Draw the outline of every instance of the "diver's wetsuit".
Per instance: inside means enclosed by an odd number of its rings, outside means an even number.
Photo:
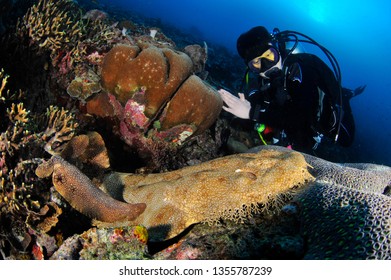
[[[332,71],[321,59],[314,55],[306,53],[291,54],[285,62],[283,70],[274,73],[270,79],[262,79],[260,89],[249,94],[248,99],[252,103],[252,108],[250,112],[250,118],[258,123],[262,123],[284,132],[287,136],[285,145],[290,144],[293,149],[307,151],[313,148],[316,142],[313,138],[322,134],[330,139],[334,139],[337,132],[339,113],[337,108],[340,103],[340,93],[338,83]],[[338,141],[342,146],[348,146],[352,144],[353,139],[342,127],[347,128],[351,127],[342,122],[340,133]]]

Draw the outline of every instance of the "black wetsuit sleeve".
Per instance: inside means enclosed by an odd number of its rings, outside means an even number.
[[[323,92],[330,97],[333,105],[341,105],[341,94],[339,85],[337,80],[332,70],[328,67],[326,63],[322,61],[318,56],[311,55],[312,59],[312,66],[315,73],[317,73],[316,77],[317,81],[316,82],[318,86]]]

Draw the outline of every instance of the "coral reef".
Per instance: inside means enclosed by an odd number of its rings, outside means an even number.
[[[101,229],[93,228],[79,235],[76,235],[68,239],[62,245],[53,255],[50,259],[53,260],[75,259],[90,260],[94,259],[107,260],[116,260],[120,259],[125,260],[131,260],[150,259],[147,252],[145,228],[141,226],[134,226],[132,227],[126,227]]]
[[[166,25],[160,19],[147,19],[128,11],[103,10],[93,1],[48,0],[22,1],[16,0],[0,11],[0,65],[11,77],[0,70],[0,259],[246,259],[250,258],[339,259],[390,259],[390,210],[391,168],[370,164],[337,164],[277,147],[264,147],[251,151],[246,149],[259,144],[259,139],[241,131],[242,123],[220,117],[221,101],[211,85],[238,91],[244,70],[242,61],[224,48],[194,37],[196,30],[190,35]],[[236,151],[247,152],[240,155],[225,156]]]
[[[202,79],[206,79],[208,75],[208,71],[205,70],[206,63],[208,58],[208,48],[206,42],[204,42],[204,47],[199,46],[201,45],[195,44],[186,46],[183,50],[191,59],[193,63],[193,73],[201,77]]]
[[[148,206],[131,224],[142,224],[147,227],[150,240],[154,242],[178,236],[192,225],[203,222],[210,226],[204,233],[191,230],[191,234],[167,251],[158,254],[156,258],[207,258],[205,254],[219,256],[237,256],[250,249],[240,249],[240,243],[233,243],[228,236],[238,229],[221,231],[216,221],[227,221],[222,225],[232,222],[248,223],[249,219],[276,220],[276,213],[284,212],[296,217],[301,225],[300,232],[292,233],[290,242],[277,239],[273,239],[283,251],[291,252],[292,256],[308,258],[353,259],[387,259],[390,255],[390,197],[377,192],[381,189],[385,192],[391,181],[390,168],[370,165],[355,165],[361,168],[345,167],[311,156],[294,152],[286,148],[265,146],[257,148],[258,152],[224,157],[197,165],[161,174],[131,174],[111,172],[101,181],[100,187],[111,196],[117,199],[122,199],[131,204],[145,202]],[[208,239],[218,243],[228,244],[224,252],[220,252],[221,247],[217,246],[214,251],[202,245]],[[109,223],[94,221],[100,227],[125,225],[130,223],[119,221]],[[65,177],[69,176],[66,170],[74,167],[62,162],[59,173]],[[351,178],[359,177],[362,188],[358,188]],[[243,231],[245,240],[254,233]],[[88,187],[87,181],[77,187]],[[99,210],[90,207],[86,213]],[[82,172],[73,168],[79,177]],[[293,197],[292,201],[284,207],[282,206]],[[378,183],[370,185],[374,179]],[[303,248],[303,242],[309,246]],[[314,176],[307,172],[307,167]],[[260,222],[255,222],[251,228]],[[59,184],[54,182],[55,188]],[[259,249],[266,245],[259,245]]]
[[[391,201],[390,197],[380,194],[376,194],[342,186],[333,186],[318,184],[294,199],[299,204],[303,221],[303,235],[308,245],[308,250],[305,256],[306,259],[391,259]]]
[[[27,42],[28,48],[43,56],[47,54],[50,59],[43,65],[50,74],[51,89],[55,94],[54,99],[65,107],[74,106],[82,113],[91,114],[97,117],[104,118],[108,126],[146,161],[150,163],[150,169],[164,169],[166,153],[174,154],[188,138],[201,134],[215,122],[221,110],[222,101],[213,88],[191,73],[204,69],[207,57],[207,47],[194,50],[196,45],[189,46],[188,53],[192,54],[193,62],[186,54],[175,49],[175,43],[162,32],[160,28],[153,28],[136,25],[128,20],[120,25],[112,20],[106,12],[96,9],[83,13],[74,1],[64,0],[59,1],[39,0],[18,22],[16,28],[18,38]],[[69,97],[62,93],[65,88]],[[187,103],[186,109],[179,108]],[[180,112],[181,118],[174,117]],[[127,28],[131,29],[131,35]]]
[[[1,110],[0,153],[0,221],[1,225],[0,232],[0,253],[2,259],[16,258],[21,259],[40,259],[49,257],[57,248],[56,237],[48,234],[57,224],[63,211],[52,199],[51,186],[42,181],[38,180],[35,174],[35,170],[42,161],[41,157],[45,152],[45,147],[51,151],[60,150],[66,143],[76,124],[73,120],[73,116],[63,109],[59,110],[56,106],[48,108],[46,117],[26,110],[21,100],[25,99],[25,92],[12,93],[6,88],[9,77],[1,70],[0,77],[2,79],[0,93],[0,106],[6,110]]]
[[[109,93],[98,95],[87,102],[87,112],[102,117],[110,116],[119,120],[119,125],[113,129],[129,145],[139,150],[140,155],[147,156],[157,159],[165,152],[172,150],[181,145],[190,137],[201,134],[215,122],[222,108],[222,101],[214,89],[195,75],[191,75],[192,61],[186,54],[167,48],[160,48],[144,43],[141,47],[133,45],[117,45],[104,56],[101,78],[103,88]],[[101,110],[102,106],[109,110]]]
[[[46,49],[50,50],[52,58],[56,56],[59,50],[68,50],[73,56],[77,56],[77,46],[72,44],[79,42],[82,36],[82,29],[81,22],[75,19],[71,14],[72,10],[76,9],[72,1],[66,0],[52,1],[54,0],[40,0],[37,4],[32,6],[26,14],[18,24],[18,31],[22,37],[26,33],[30,39],[32,44],[37,44],[40,49]]]
[[[55,1],[49,0],[38,0],[16,24],[16,39],[24,43],[26,48],[40,58],[47,73],[49,82],[43,90],[46,95],[48,88],[52,98],[48,105],[55,103],[67,108],[71,108],[84,119],[83,126],[95,126],[95,122],[104,122],[101,126],[110,127],[116,136],[121,138],[131,149],[136,150],[143,160],[150,163],[148,169],[155,170],[165,170],[169,166],[166,154],[175,154],[186,140],[201,134],[215,122],[221,110],[222,102],[219,96],[212,87],[193,73],[204,72],[207,55],[207,48],[193,44],[187,49],[192,58],[176,49],[175,43],[163,33],[159,27],[148,27],[126,20],[119,24],[113,20],[107,12],[93,8],[86,12],[82,11],[76,2],[68,0]],[[182,110],[183,103],[188,106]],[[69,96],[64,95],[65,88]],[[181,118],[175,117],[180,112]]]
[[[390,233],[391,217],[390,209],[391,200],[387,194],[391,181],[391,167],[369,164],[337,164],[306,154],[302,154],[311,167],[310,172],[316,179],[315,184],[298,195],[293,201],[299,209],[302,222],[303,235],[309,247],[304,258],[313,259],[390,259],[391,245]],[[252,149],[252,152],[269,149],[286,151],[286,148],[266,146]]]

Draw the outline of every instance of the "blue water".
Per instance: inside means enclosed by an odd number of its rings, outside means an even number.
[[[391,44],[391,0],[303,0],[299,1],[271,0],[243,0],[239,1],[207,0],[188,1],[184,0],[137,0],[102,0],[98,3],[120,6],[127,9],[139,12],[144,15],[160,19],[184,30],[199,30],[207,42],[212,42],[224,45],[232,52],[236,52],[236,39],[243,32],[254,26],[263,25],[271,31],[274,27],[284,30],[293,30],[306,34],[330,50],[338,60],[342,74],[342,82],[345,87],[353,88],[366,84],[367,88],[363,94],[352,99],[351,103],[356,122],[356,140],[352,148],[357,150],[357,159],[363,161],[391,165],[391,128],[390,124],[391,98],[390,56]]]

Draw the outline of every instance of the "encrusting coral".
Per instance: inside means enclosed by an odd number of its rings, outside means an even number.
[[[306,154],[302,154],[311,167],[310,172],[316,179],[315,184],[311,187],[306,189],[293,199],[293,204],[297,205],[300,212],[303,234],[309,247],[305,257],[306,259],[391,259],[391,198],[386,194],[391,184],[391,167],[372,164],[337,164]],[[275,146],[266,146],[252,149],[253,153],[270,149],[282,151],[287,151],[286,148]]]
[[[88,72],[83,73],[79,76],[75,77],[71,82],[67,88],[67,92],[69,95],[82,101],[84,101],[94,94],[95,93],[99,92],[101,89],[100,81],[100,77],[91,70],[86,71]]]
[[[299,205],[303,222],[303,235],[307,242],[308,246],[308,250],[305,256],[306,259],[391,259],[391,198],[385,195],[361,191],[351,188],[340,186],[331,186],[323,184],[318,184],[307,191],[295,198],[295,202]]]

